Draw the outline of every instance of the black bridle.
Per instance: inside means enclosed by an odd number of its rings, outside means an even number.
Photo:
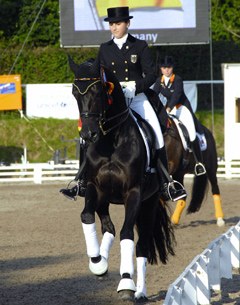
[[[124,111],[120,112],[120,113],[108,118],[106,118],[106,112],[107,110],[103,107],[102,111],[101,113],[91,112],[82,112],[80,115],[80,119],[84,118],[84,119],[93,117],[97,117],[98,118],[99,126],[100,130],[102,131],[103,135],[106,135],[113,130],[122,124],[126,121],[129,115],[129,107],[127,107]],[[111,105],[112,98],[107,88],[106,82],[105,82],[99,77],[95,78],[76,78],[75,81],[92,81],[86,88],[83,92],[80,89],[74,82],[73,85],[78,91],[80,95],[85,95],[92,86],[99,82],[101,82],[103,86],[104,92],[109,102],[109,108]],[[113,126],[107,127],[109,123],[113,124],[115,119],[116,120],[117,120],[115,124]]]

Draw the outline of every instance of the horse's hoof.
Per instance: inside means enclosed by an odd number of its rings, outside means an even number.
[[[119,283],[117,290],[118,294],[119,292],[119,297],[123,300],[135,301],[134,300],[134,294],[136,290],[136,288],[134,282],[131,278],[122,278]]]
[[[146,295],[142,292],[135,292],[135,301],[138,303],[143,303],[148,301],[148,299]]]
[[[122,290],[118,292],[119,294],[119,298],[124,301],[129,301],[133,302],[134,300],[134,291],[130,290]]]
[[[100,261],[96,263],[92,262],[92,261],[90,258],[89,264],[89,268],[92,273],[98,276],[101,276],[107,273],[108,269],[108,263],[106,259],[102,256],[101,257]]]
[[[217,217],[217,225],[220,227],[225,226],[225,220],[224,222],[223,218],[219,217],[218,219]]]

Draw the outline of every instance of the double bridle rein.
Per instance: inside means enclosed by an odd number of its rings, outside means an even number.
[[[88,112],[84,112],[80,114],[80,118],[84,118],[97,117],[99,118],[99,125],[101,132],[102,130],[103,135],[106,135],[113,130],[125,122],[129,115],[129,108],[128,106],[125,110],[109,118],[106,118],[105,113],[106,115],[106,111],[105,109],[101,112],[103,113]],[[80,89],[74,82],[73,85],[78,91],[80,95],[85,95],[92,86],[99,82],[101,82],[102,83],[109,102],[109,106],[111,106],[112,96],[111,98],[111,93],[113,90],[113,88],[109,91],[106,84],[109,82],[103,82],[103,80],[99,77],[95,77],[91,78],[76,78],[75,81],[92,81],[86,88],[83,92]],[[107,123],[112,123],[112,122],[117,119],[119,120],[112,126],[108,128],[106,128]]]

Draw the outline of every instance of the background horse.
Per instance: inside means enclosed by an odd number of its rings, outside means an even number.
[[[194,175],[190,204],[188,205],[187,213],[193,213],[198,211],[201,207],[203,201],[208,189],[208,180],[210,181],[215,211],[215,218],[216,216],[218,226],[223,226],[225,223],[223,219],[223,213],[221,204],[221,200],[217,177],[217,166],[218,168],[217,154],[215,141],[213,136],[209,129],[202,125],[203,130],[206,138],[206,142],[207,146],[206,150],[202,151],[203,160],[206,170],[206,174],[199,176]],[[185,174],[194,172],[195,161],[192,152],[185,150],[176,125],[172,119],[170,119],[171,124],[164,134],[164,138],[169,162],[169,171],[173,178],[183,184]],[[186,199],[178,201],[174,212],[171,219],[174,224],[178,224],[182,213],[186,205]]]
[[[124,204],[125,216],[120,233],[120,246],[121,250],[120,267],[121,278],[117,289],[122,299],[132,299],[135,293],[135,299],[146,299],[145,273],[147,261],[152,264],[157,263],[158,259],[165,265],[169,254],[174,255],[174,234],[166,203],[160,200],[158,180],[156,174],[146,174],[146,168],[147,158],[145,145],[134,118],[126,104],[125,98],[120,85],[113,74],[103,68],[95,70],[93,63],[87,62],[79,66],[69,57],[70,68],[74,72],[75,78],[73,85],[73,94],[77,101],[82,122],[81,137],[88,142],[88,148],[86,153],[87,175],[87,188],[85,198],[85,205],[81,215],[82,226],[85,238],[90,270],[97,275],[104,275],[108,269],[108,257],[115,235],[115,229],[109,214],[109,204]],[[133,256],[134,252],[134,229],[135,225],[138,233],[138,239],[136,244],[137,276],[136,286],[133,280],[134,268]],[[99,216],[103,237],[100,245],[97,236],[95,218],[95,212]]]

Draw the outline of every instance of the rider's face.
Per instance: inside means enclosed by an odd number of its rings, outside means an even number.
[[[161,67],[161,72],[164,76],[169,77],[172,75],[173,71],[173,67]]]
[[[126,21],[122,21],[118,22],[109,22],[109,27],[111,32],[114,37],[118,39],[123,37],[127,32],[128,31],[128,27],[130,23],[129,21],[125,22]]]

